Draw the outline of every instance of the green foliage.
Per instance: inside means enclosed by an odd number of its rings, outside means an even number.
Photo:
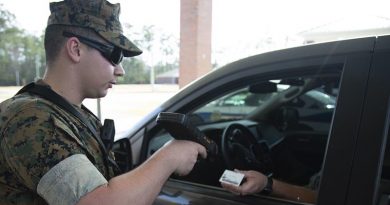
[[[14,21],[15,17],[15,16],[8,11],[3,9],[3,5],[1,3],[0,5],[0,35],[8,29],[10,28],[10,24]]]
[[[36,70],[43,71],[44,54],[42,38],[27,34],[25,31],[15,27],[15,18],[13,14],[3,9],[2,5],[0,5],[0,85],[21,85],[31,81],[37,76],[41,76],[42,72],[36,74]]]
[[[43,32],[38,36],[32,35],[21,29],[15,27],[15,16],[11,13],[3,8],[2,4],[0,4],[0,86],[9,85],[23,85],[43,76],[45,65],[45,55],[43,43]],[[178,44],[172,36],[168,35],[157,35],[154,26],[145,26],[138,30],[130,25],[125,25],[131,32],[127,34],[135,44],[145,51],[140,57],[129,58],[125,58],[122,64],[126,74],[118,79],[118,83],[127,84],[146,84],[151,82],[151,68],[154,68],[156,74],[168,71],[178,67]],[[158,61],[156,56],[161,56]],[[153,60],[152,56],[156,57]]]
[[[155,77],[159,74],[170,71],[174,69],[178,69],[178,47],[179,49],[178,41],[172,35],[168,35],[157,32],[155,26],[144,26],[139,29],[125,23],[124,27],[132,32],[126,34],[134,43],[143,50],[143,54],[137,57],[124,60],[122,64],[126,74],[118,80],[118,83],[127,84],[131,83],[136,84],[146,84],[151,82],[151,71],[153,68]]]
[[[123,60],[122,65],[125,71],[125,75],[122,77],[118,78],[118,83],[125,84],[130,84],[128,83],[135,84],[145,84],[149,83],[149,77],[148,73],[145,69],[145,65],[143,61],[137,58],[127,58]]]

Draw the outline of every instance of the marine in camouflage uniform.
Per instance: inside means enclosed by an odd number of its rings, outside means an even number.
[[[108,167],[104,160],[104,153],[98,142],[94,138],[92,134],[80,120],[74,116],[51,102],[28,93],[24,93],[16,96],[6,101],[1,104],[1,151],[0,160],[1,164],[0,169],[0,204],[6,204],[10,202],[17,204],[45,204],[41,197],[35,193],[42,177],[54,166],[70,156],[81,154],[87,157],[96,167],[102,175],[99,179],[95,177],[90,180],[100,185],[106,183],[106,179],[110,179],[114,176],[113,167]],[[98,131],[101,126],[100,121],[86,111],[75,106]],[[80,170],[88,172],[88,170],[83,170],[82,164],[80,164]]]
[[[30,93],[21,93],[0,104],[0,205],[17,204],[75,204],[84,195],[99,186],[106,184],[108,180],[114,177],[114,168],[105,161],[104,151],[87,127],[76,117],[52,102]],[[68,25],[89,28],[95,30],[101,37],[115,46],[121,48],[125,57],[138,55],[142,52],[130,41],[123,35],[119,18],[120,4],[111,4],[104,0],[67,0],[60,2],[50,3],[51,14],[48,21],[48,25]],[[95,116],[78,107],[74,106],[92,125],[100,135],[101,122]],[[37,84],[43,84],[42,80]]]

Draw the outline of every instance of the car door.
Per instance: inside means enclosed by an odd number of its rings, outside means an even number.
[[[350,186],[351,174],[358,135],[361,117],[363,110],[369,75],[375,39],[366,39],[367,49],[361,52],[355,52],[348,54],[345,63],[344,71],[341,83],[331,129],[328,142],[327,149],[324,161],[320,186],[318,194],[317,204],[346,204],[346,199]],[[352,47],[355,45],[348,45]]]
[[[189,114],[201,106],[232,90],[236,90],[249,84],[268,79],[288,78],[290,76],[305,76],[322,75],[340,71],[337,102],[329,132],[328,140],[320,185],[318,189],[318,204],[345,204],[345,197],[349,194],[351,176],[358,132],[362,116],[372,54],[376,38],[365,38],[361,39],[329,43],[295,48],[258,55],[229,64],[222,69],[204,77],[183,90],[149,115],[135,130],[134,134],[130,133],[129,139],[137,135],[136,139],[142,139],[142,145],[136,161],[142,163],[166,141],[155,138],[164,131],[154,121],[157,114],[162,111]],[[257,194],[252,196],[242,197],[235,196],[221,188],[216,180],[212,185],[207,184],[208,179],[205,175],[205,180],[196,182],[183,178],[171,177],[163,188],[154,204],[204,204],[208,203],[215,204],[302,204],[296,200],[288,200]]]
[[[363,103],[364,104],[360,119],[360,123],[356,135],[356,144],[352,162],[352,166],[350,172],[349,187],[343,204],[354,205],[385,205],[389,204],[389,194],[388,184],[384,184],[390,179],[387,177],[383,177],[389,173],[382,173],[382,167],[389,166],[383,163],[385,151],[389,152],[389,146],[385,146],[388,139],[389,119],[389,111],[390,83],[389,79],[390,75],[390,36],[379,37],[376,42],[368,78],[365,96]],[[383,186],[387,186],[386,189],[382,189]],[[383,169],[385,172],[389,169]]]

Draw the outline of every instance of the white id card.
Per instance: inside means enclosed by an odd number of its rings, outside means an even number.
[[[235,186],[239,186],[241,183],[244,177],[244,174],[236,172],[229,170],[225,170],[221,177],[220,177],[219,181],[225,183],[230,184]]]

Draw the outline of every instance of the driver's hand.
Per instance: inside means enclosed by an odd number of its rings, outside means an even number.
[[[244,182],[240,186],[236,186],[224,183],[221,183],[221,186],[224,188],[237,195],[245,195],[258,193],[262,191],[266,185],[267,183],[267,177],[263,174],[259,172],[250,170],[251,171],[241,171],[236,169],[235,171],[244,174]]]
[[[207,157],[207,153],[205,147],[197,143],[191,141],[183,140],[172,140],[163,146],[162,150],[166,158],[169,163],[168,166],[172,166],[174,172],[180,176],[187,175],[193,168],[198,159],[198,156],[205,158]]]

